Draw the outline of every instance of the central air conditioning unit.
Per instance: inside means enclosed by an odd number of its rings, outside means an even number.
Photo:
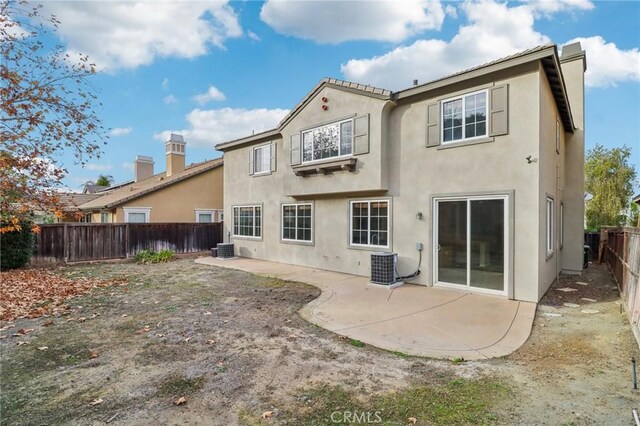
[[[219,258],[227,259],[229,258],[233,258],[234,256],[234,244],[232,243],[218,243],[217,246],[217,254]]]
[[[391,253],[383,252],[381,253],[371,253],[371,283],[373,284],[385,286],[389,288],[393,288],[401,285],[404,283],[396,280],[396,273],[397,253]]]

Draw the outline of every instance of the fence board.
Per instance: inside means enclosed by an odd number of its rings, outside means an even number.
[[[36,249],[31,263],[54,263],[125,258],[135,256],[139,251],[147,249],[156,250],[168,249],[178,253],[190,253],[206,251],[222,242],[222,223],[141,223],[119,224],[100,224],[69,223],[65,224],[41,225],[41,231],[36,236]]]
[[[606,238],[604,250],[604,261],[608,264],[617,284],[624,302],[629,319],[636,338],[640,345],[640,232],[640,228],[609,228],[603,229],[603,237]]]

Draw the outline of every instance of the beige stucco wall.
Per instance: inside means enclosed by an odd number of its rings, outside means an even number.
[[[564,77],[576,129],[573,134],[567,134],[565,145],[565,181],[564,194],[565,216],[565,234],[562,262],[562,271],[577,273],[582,272],[584,236],[584,177],[585,137],[584,107],[585,103],[584,84],[584,64],[581,56],[570,61],[560,63]]]
[[[115,222],[124,222],[124,213],[123,208],[151,208],[150,222],[195,222],[195,209],[223,209],[223,187],[224,167],[218,167],[209,171],[197,175],[125,203],[116,208]],[[99,222],[99,212],[97,216]]]
[[[541,67],[540,72],[541,78],[540,91],[539,128],[540,140],[537,165],[540,171],[540,190],[538,194],[538,212],[540,219],[537,224],[538,237],[540,242],[537,253],[539,267],[540,281],[538,292],[538,298],[542,297],[561,271],[561,263],[564,247],[560,248],[560,205],[563,201],[564,185],[564,173],[565,137],[564,126],[560,132],[559,151],[556,150],[556,123],[560,118],[558,110],[546,76]],[[554,200],[553,228],[553,254],[547,255],[546,247],[546,202],[548,196]]]
[[[349,247],[349,201],[356,199],[388,199],[391,203],[391,243],[388,250],[399,253],[399,274],[408,274],[416,268],[418,259],[416,242],[424,245],[421,273],[412,283],[433,285],[433,197],[444,195],[504,194],[508,197],[510,230],[511,235],[506,250],[511,255],[509,296],[519,300],[538,301],[560,270],[572,265],[577,239],[568,235],[575,227],[579,213],[564,193],[577,190],[565,176],[567,163],[580,161],[578,152],[584,145],[571,147],[576,151],[575,160],[565,153],[565,146],[572,142],[561,132],[560,154],[555,151],[555,132],[558,113],[544,72],[537,63],[530,63],[472,80],[466,81],[398,104],[325,87],[283,131],[281,138],[263,140],[225,152],[225,235],[231,234],[233,223],[232,206],[259,204],[263,210],[263,233],[261,238],[231,237],[239,255],[369,276],[371,250]],[[509,97],[509,132],[485,143],[444,147],[426,147],[426,110],[428,104],[455,95],[493,87],[508,83]],[[370,153],[358,156],[358,171],[306,177],[296,177],[290,164],[289,141],[290,135],[303,129],[352,115],[370,113]],[[296,202],[313,202],[314,214],[313,244],[281,242],[281,203]],[[565,234],[563,250],[559,250],[557,230],[555,256],[546,260],[545,210],[546,193],[553,194],[557,213],[561,200],[565,205]],[[277,146],[277,170],[269,175],[250,176],[248,163],[251,146],[274,142]],[[329,97],[330,115],[321,110],[319,100],[323,96]],[[422,220],[415,218],[418,212],[422,212]],[[528,164],[528,155],[535,161]]]

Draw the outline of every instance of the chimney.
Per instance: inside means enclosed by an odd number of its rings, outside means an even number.
[[[154,161],[152,157],[147,156],[137,155],[134,164],[134,181],[137,182],[148,178],[154,175]]]
[[[172,133],[169,141],[165,143],[166,159],[166,176],[168,177],[181,172],[185,169],[185,150],[186,144],[182,135]]]

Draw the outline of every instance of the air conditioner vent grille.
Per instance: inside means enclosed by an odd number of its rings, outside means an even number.
[[[376,284],[391,285],[396,282],[395,269],[396,253],[371,253],[371,282]]]

